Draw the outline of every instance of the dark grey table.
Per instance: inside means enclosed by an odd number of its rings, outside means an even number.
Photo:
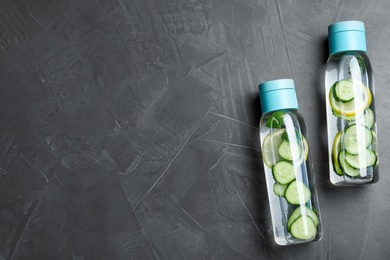
[[[219,0],[166,1],[148,0],[104,0],[90,1],[40,0],[34,1],[2,0],[0,8],[0,259],[319,259],[387,259],[390,253],[390,188],[389,165],[390,55],[390,2],[386,0],[365,1]],[[375,72],[377,114],[379,134],[381,180],[376,184],[362,187],[334,188],[329,184],[328,176],[324,95],[324,67],[327,57],[327,26],[334,21],[361,19],[366,25],[369,55]],[[258,135],[260,112],[257,84],[276,78],[291,78],[295,80],[300,108],[307,124],[322,216],[324,236],[320,242],[282,248],[274,244]]]

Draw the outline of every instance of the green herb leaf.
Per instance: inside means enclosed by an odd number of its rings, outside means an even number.
[[[284,111],[275,111],[268,119],[266,125],[269,128],[281,128],[284,124],[284,122],[283,117],[285,113]]]

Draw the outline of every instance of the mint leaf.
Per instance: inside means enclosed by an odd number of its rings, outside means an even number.
[[[284,111],[275,111],[268,119],[266,125],[269,128],[281,128],[284,124],[284,122],[283,117],[285,113]]]

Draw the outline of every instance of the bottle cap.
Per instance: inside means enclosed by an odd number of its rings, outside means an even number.
[[[342,21],[344,22],[339,22],[332,24],[328,27],[329,54],[331,55],[335,54],[339,52],[350,51],[361,51],[366,52],[366,44],[365,27],[363,22],[357,21]]]
[[[265,82],[259,85],[260,100],[262,112],[264,114],[268,112],[273,111],[284,109],[298,109],[298,105],[297,100],[294,83],[293,79],[279,79]]]

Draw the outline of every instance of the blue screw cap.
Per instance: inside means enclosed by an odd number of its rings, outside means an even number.
[[[361,51],[366,52],[366,45],[365,26],[363,22],[359,21],[342,21],[344,22],[339,22],[332,24],[328,27],[329,54],[332,55],[340,52],[349,51]]]
[[[294,81],[291,79],[279,79],[265,82],[259,85],[259,90],[262,113],[264,114],[268,112],[284,109],[298,109],[298,105],[297,98],[295,90]]]

